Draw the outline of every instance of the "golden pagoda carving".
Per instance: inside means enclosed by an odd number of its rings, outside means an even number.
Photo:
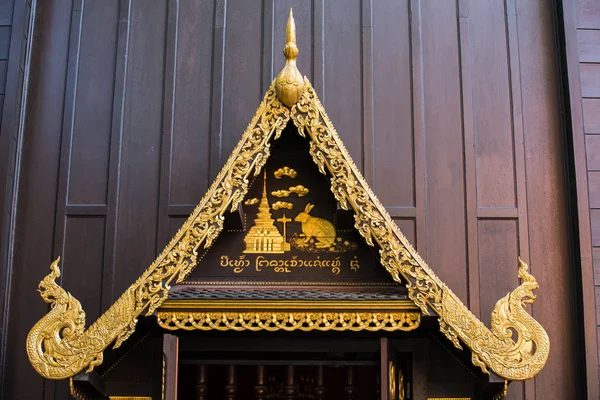
[[[275,222],[270,211],[270,205],[268,200],[266,183],[267,179],[266,168],[263,175],[263,186],[262,197],[258,208],[258,212],[253,225],[248,232],[244,239],[246,246],[244,253],[280,254],[290,250],[290,244],[286,242],[285,238],[274,224]]]

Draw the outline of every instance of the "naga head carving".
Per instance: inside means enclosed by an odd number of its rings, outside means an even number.
[[[56,279],[60,277],[61,275],[58,265],[60,261],[60,256],[50,265],[51,272],[39,283],[38,287],[38,291],[43,300],[47,303],[53,304],[58,301],[65,298],[66,291],[59,286],[56,282]]]
[[[523,304],[532,304],[535,300],[537,296],[532,292],[538,289],[539,285],[535,279],[528,271],[528,266],[519,256],[519,271],[518,275],[522,283],[515,291],[515,294],[521,295],[521,300]]]

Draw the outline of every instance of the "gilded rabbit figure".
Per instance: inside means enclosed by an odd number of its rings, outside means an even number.
[[[301,212],[295,217],[294,222],[301,222],[302,234],[304,237],[304,243],[308,243],[310,239],[314,237],[316,240],[315,246],[318,248],[328,248],[335,242],[336,236],[335,228],[331,222],[322,218],[312,216],[308,213],[314,208],[313,204],[308,203],[305,208],[305,210]]]

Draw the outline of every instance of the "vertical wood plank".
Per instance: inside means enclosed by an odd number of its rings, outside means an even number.
[[[389,374],[390,350],[390,344],[388,338],[384,338],[380,338],[380,372],[379,370],[380,378],[380,394],[381,400],[396,400],[389,397],[390,378]]]
[[[188,0],[178,3],[177,26],[173,33],[169,28],[169,35],[175,35],[172,65],[174,69],[173,80],[164,83],[172,85],[174,94],[171,102],[165,105],[165,112],[168,105],[172,110],[172,125],[164,127],[164,133],[173,132],[162,143],[170,142],[171,152],[164,152],[163,163],[169,163],[163,167],[169,170],[169,194],[168,205],[196,205],[210,185],[211,105],[211,72],[213,64],[212,57],[214,42],[213,34],[214,8],[214,1]]]
[[[420,255],[427,261],[427,250],[426,209],[426,169],[425,160],[424,87],[423,64],[421,0],[409,0],[409,14],[411,63],[412,111],[414,149],[415,206],[416,210],[414,245],[418,244]]]
[[[600,3],[595,0],[578,0],[574,2],[576,10],[576,14],[577,28],[584,29],[600,29]]]
[[[130,50],[127,65],[124,110],[125,114],[119,180],[119,197],[117,221],[117,227],[115,283],[115,292],[121,294],[150,264],[157,254],[158,212],[160,163],[160,154],[162,134],[162,113],[163,107],[165,54],[168,0],[156,0],[149,2],[142,0],[133,0],[131,10]],[[128,243],[134,236],[139,244],[134,248]]]
[[[364,65],[370,65],[370,70],[363,66],[364,74],[363,92],[365,115],[363,128],[364,134],[365,160],[364,171],[369,183],[381,202],[386,206],[415,207],[415,188],[414,163],[415,157],[412,106],[414,88],[411,81],[411,57],[420,55],[411,53],[409,8],[408,1],[375,1],[372,5],[372,18],[368,23],[374,25],[368,30],[370,47],[366,48],[366,40],[363,40]]]
[[[159,253],[164,246],[169,243],[170,237],[167,227],[169,223],[169,206],[171,201],[173,186],[173,150],[175,138],[175,126],[176,86],[178,58],[180,5],[179,1],[168,1],[166,24],[165,64],[163,97],[162,120],[162,134],[158,192],[159,196],[158,201],[157,246],[156,252]]]
[[[421,242],[419,240],[416,226],[415,219],[411,218],[393,218],[396,223],[401,231],[410,242],[415,248],[415,249],[419,248]]]
[[[313,79],[312,84],[320,98],[324,104],[326,95],[325,86],[325,0],[312,0],[313,16],[313,28],[312,32],[313,42],[313,47],[312,51],[313,57]]]
[[[178,386],[179,343],[179,339],[176,335],[164,334],[163,337],[163,368],[164,390],[164,400],[178,400]]]
[[[473,124],[475,141],[477,196],[477,207],[514,207],[516,203],[514,165],[513,133],[511,123],[511,104],[509,78],[509,63],[504,0],[483,1],[470,1],[471,57]]]
[[[106,204],[107,194],[111,123],[110,117],[113,105],[119,12],[119,2],[106,3],[102,0],[86,0],[82,11],[81,22],[80,42],[76,69],[73,73],[75,82],[72,114],[67,117],[72,121],[68,183],[68,204]]]
[[[565,209],[563,158],[559,116],[556,112],[558,95],[556,84],[557,80],[555,44],[553,36],[552,10],[544,6],[542,1],[536,1],[537,7],[532,7],[531,1],[518,0],[516,4],[523,108],[525,155],[525,168],[527,187],[527,202],[531,205],[528,209],[530,260],[531,273],[535,276],[541,287],[554,288],[538,296],[532,310],[534,318],[544,326],[554,346],[545,368],[534,380],[535,394],[527,387],[527,398],[570,398],[575,391],[575,358],[572,312],[573,308],[571,287],[568,283],[571,278],[569,266],[567,228]],[[554,322],[560,314],[563,322],[557,326]],[[540,69],[539,65],[546,65],[545,69]]]
[[[374,65],[374,25],[373,4],[372,0],[361,0],[361,43],[362,69],[361,73],[362,91],[362,122],[363,144],[363,175],[373,190],[377,190],[375,187],[374,177],[375,171],[375,154],[374,97],[375,84]],[[389,10],[390,14],[393,14],[393,10]]]
[[[595,30],[578,30],[577,34],[579,53],[579,62],[600,62],[600,28]],[[598,17],[600,20],[600,13]]]
[[[7,347],[3,394],[6,398],[43,399],[46,389],[49,397],[54,395],[52,385],[47,387],[43,379],[32,369],[28,359],[24,357],[25,339],[30,329],[48,310],[47,304],[34,295],[40,279],[48,273],[48,266],[55,256],[53,241],[56,217],[61,135],[69,48],[65,44],[69,42],[71,25],[72,0],[64,0],[52,2],[39,2],[36,11],[36,25],[33,40],[35,47],[32,51],[28,89],[27,117],[24,122],[24,129],[21,153],[21,167],[14,251],[14,265],[10,303],[11,311],[7,325],[7,341],[12,344]],[[25,308],[27,312],[18,312]]]
[[[580,63],[581,83],[581,88],[582,96],[589,98],[596,98],[600,97],[600,64],[592,63]]]
[[[329,0],[324,2],[324,17],[326,21],[324,28],[324,93],[323,103],[332,122],[357,166],[363,171],[363,157],[362,106],[361,63],[362,59],[361,36],[361,0]]]
[[[27,81],[23,78],[29,74],[31,47],[31,30],[33,26],[29,21],[35,17],[36,2],[30,3],[11,0],[3,3],[0,7],[0,20],[5,24],[11,26],[10,47],[3,78],[5,81],[3,94],[0,98],[0,106],[2,110],[0,114],[0,182],[0,207],[2,218],[0,237],[0,397],[3,397],[6,364],[8,325],[13,271],[15,267],[14,262],[14,252],[15,228],[20,170],[20,150],[23,140],[23,123],[24,117],[22,106],[23,100],[27,95]]]
[[[585,111],[586,101],[581,101],[580,81],[577,42],[577,34],[574,5],[575,1],[561,1],[562,22],[558,14],[558,24],[562,29],[563,36],[560,41],[561,57],[566,61],[561,64],[561,81],[563,85],[568,85],[569,89],[567,93],[562,95],[567,109],[565,121],[567,125],[565,135],[567,147],[572,143],[573,173],[574,178],[567,187],[567,191],[576,197],[577,201],[576,206],[578,211],[572,211],[571,216],[577,216],[577,222],[570,225],[577,225],[578,232],[574,232],[574,242],[578,242],[578,247],[572,253],[571,258],[576,266],[573,275],[580,280],[580,288],[581,297],[578,303],[582,305],[581,316],[578,320],[580,338],[575,350],[582,354],[582,347],[585,347],[585,358],[580,356],[578,375],[583,379],[583,369],[585,369],[585,384],[578,385],[582,396],[587,391],[587,395],[591,397],[599,393],[598,366],[598,337],[593,326],[597,324],[594,309],[597,305],[594,300],[592,278],[594,274],[594,255],[592,255],[590,221],[588,211],[586,158],[587,154],[585,133],[587,126]],[[574,209],[575,204],[569,206]],[[575,188],[572,187],[575,180]]]
[[[110,138],[110,156],[108,176],[107,201],[107,210],[104,259],[105,264],[102,281],[102,309],[106,311],[121,293],[115,293],[115,285],[116,253],[118,224],[117,223],[120,188],[120,172],[122,156],[122,147],[125,117],[125,100],[129,54],[132,0],[120,0],[119,7],[119,15],[115,69],[115,77]]]
[[[222,99],[222,113],[221,154],[218,166],[223,165],[244,131],[255,112],[257,106],[263,95],[261,84],[262,70],[262,7],[257,7],[255,2],[225,2],[226,11],[225,16],[226,21],[225,30],[225,45],[223,72],[224,77]],[[242,25],[245,29],[239,29]]]
[[[77,88],[77,76],[79,65],[79,54],[80,50],[83,15],[84,0],[74,0],[71,18],[71,25],[67,66],[67,73],[65,93],[61,141],[61,156],[59,170],[59,180],[56,210],[56,223],[54,241],[54,250],[56,255],[64,254],[65,243],[66,207],[68,199],[69,171],[72,151],[73,129],[73,122],[75,111],[75,100]],[[64,279],[64,273],[60,280]]]
[[[95,0],[86,0],[78,3],[72,12],[77,25],[72,28],[68,85],[63,124],[63,140],[61,154],[55,247],[56,253],[65,255],[62,261],[64,282],[73,282],[73,287],[69,289],[84,305],[89,318],[95,320],[102,308],[104,263],[105,218],[86,217],[86,206],[105,206],[107,198],[111,121],[110,117],[113,100],[114,74],[119,4],[106,5]],[[68,218],[67,207],[73,204],[81,206],[82,211],[77,218]],[[94,243],[80,243],[81,238],[93,239]],[[98,229],[102,230],[101,236]]]
[[[583,106],[584,132],[587,134],[600,134],[600,99],[582,99]],[[598,154],[595,152],[590,152],[593,154]]]
[[[479,220],[478,225],[479,234],[478,239],[480,272],[481,276],[481,321],[488,322],[497,300],[513,290],[518,284],[517,271],[515,264],[518,256],[517,251],[517,223],[513,220]]]
[[[529,246],[528,223],[528,210],[525,167],[524,129],[520,61],[519,57],[519,43],[516,2],[515,0],[505,0],[507,42],[508,48],[510,93],[511,99],[511,125],[513,133],[513,142],[515,166],[516,189],[518,216],[518,253],[520,257],[530,260]],[[530,399],[534,398],[534,383],[512,384],[509,391],[512,396]]]
[[[222,147],[223,139],[223,118],[224,86],[225,82],[224,78],[225,56],[225,34],[227,19],[227,0],[214,0],[213,42],[212,68],[210,114],[210,161],[209,180],[211,181],[216,177],[222,166],[223,158],[223,151]]]
[[[102,281],[105,223],[105,216],[73,216],[66,217],[64,238],[65,246],[63,256],[61,260],[64,286],[73,296],[79,300],[86,313],[87,321],[94,321],[100,316],[101,306],[101,292],[98,284]]]
[[[57,255],[65,254],[66,246],[66,228],[67,224],[66,209],[68,198],[69,179],[74,135],[74,124],[78,79],[84,6],[86,0],[74,0],[71,14],[71,27],[67,68],[66,89],[64,98],[63,121],[61,140],[61,156],[59,169],[58,196],[56,207],[56,226],[54,234],[54,250]],[[51,399],[64,397],[68,395],[68,389],[65,385],[55,381],[46,381],[45,399]],[[65,285],[67,276],[63,272],[60,279],[60,284]],[[85,276],[82,270],[72,269],[70,272],[77,276],[78,272]],[[77,282],[79,276],[72,280]],[[63,260],[63,270],[65,269]],[[89,300],[89,296],[84,296]]]
[[[587,172],[595,171],[594,172],[600,171],[600,135],[585,135],[586,161]]]
[[[261,83],[261,92],[265,93],[268,89],[274,78],[275,74],[275,65],[281,65],[279,58],[282,53],[278,51],[277,46],[280,41],[275,35],[276,25],[278,21],[275,21],[275,15],[276,2],[273,0],[261,0],[262,12],[262,23],[263,27],[262,40],[262,58],[263,56]],[[302,47],[298,49],[302,52]],[[285,32],[283,38],[285,41]],[[284,20],[287,21],[287,16]]]
[[[478,246],[472,245],[477,242],[477,195],[478,191],[475,156],[475,143],[474,114],[472,57],[471,26],[471,18],[475,19],[480,16],[471,17],[470,1],[464,0],[458,2],[460,54],[461,89],[464,153],[465,175],[465,195],[466,215],[468,287],[469,292],[468,305],[470,309],[476,316],[480,317]]]
[[[519,57],[519,43],[516,2],[515,0],[505,0],[505,10],[506,40],[508,48],[508,67],[511,109],[510,115],[511,119],[511,127],[513,134],[513,141],[516,188],[516,199],[518,214],[517,226],[518,232],[518,255],[524,259],[530,260],[528,227],[528,210],[525,167],[524,129],[520,61]],[[525,397],[529,399],[534,399],[534,387],[532,383],[510,385],[509,390],[510,395],[517,398]]]
[[[421,248],[421,252],[427,255],[427,262],[434,267],[437,274],[463,302],[468,303],[465,208],[464,187],[465,183],[463,154],[462,113],[460,102],[460,72],[458,43],[457,6],[454,2],[434,3],[424,1],[421,5],[422,21],[422,32],[425,132],[426,193],[427,249]]]

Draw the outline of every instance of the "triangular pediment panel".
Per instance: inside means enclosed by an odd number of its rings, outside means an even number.
[[[247,193],[237,211],[226,215],[223,231],[201,258],[196,268],[187,277],[181,285],[294,285],[364,287],[387,286],[398,286],[401,291],[406,292],[381,266],[376,248],[367,245],[354,226],[354,213],[341,209],[330,189],[330,182],[327,176],[321,173],[309,154],[309,140],[301,135],[290,121],[280,138],[270,144],[271,153],[261,173],[251,177]]]
[[[286,252],[295,232],[300,240],[306,239],[307,234],[290,223],[291,237],[273,222],[273,199],[267,195],[268,205],[259,210],[266,179],[267,187],[273,185],[271,175],[287,165],[276,165],[278,155],[273,155],[273,167],[268,163],[280,140],[283,147],[291,134],[299,135],[318,173],[311,177],[309,191],[326,182],[335,200],[315,198],[309,211],[300,197],[290,202],[295,212],[303,207],[313,217],[327,221],[315,225],[305,246],[335,249],[337,236],[321,234],[330,230],[338,210],[336,204],[352,216],[353,229],[367,247],[365,261],[375,253],[379,263],[365,262],[386,272],[388,281],[405,285],[408,297],[424,315],[437,315],[440,329],[456,347],[466,346],[472,351],[472,362],[486,372],[492,371],[506,380],[524,380],[532,378],[544,367],[549,353],[549,340],[544,328],[525,311],[525,304],[533,302],[538,284],[519,260],[521,285],[498,301],[492,314],[490,328],[486,327],[436,275],[409,243],[367,184],[345,148],[309,81],[301,76],[295,65],[297,53],[293,21],[290,17],[285,50],[287,64],[267,92],[254,117],[220,173],[188,219],[153,263],[97,321],[85,329],[85,315],[78,301],[54,282],[59,275],[58,260],[51,265],[51,272],[40,284],[41,297],[52,306],[51,311],[32,328],[27,340],[28,356],[35,369],[45,378],[62,379],[70,377],[85,369],[89,371],[102,362],[103,351],[113,343],[117,347],[131,335],[140,316],[151,316],[167,299],[172,286],[203,276],[200,270],[193,272],[198,263],[204,266],[203,256],[219,264],[223,250],[218,236],[228,234],[226,220],[252,199],[258,199],[255,212],[248,209],[249,220],[244,221],[238,248],[231,256],[252,247]],[[298,131],[285,129],[290,122]],[[268,257],[276,260],[279,255],[272,253]],[[293,186],[307,186],[300,181]],[[254,227],[254,237],[247,237]],[[269,191],[285,190],[282,186]],[[272,222],[278,233],[270,227]]]

